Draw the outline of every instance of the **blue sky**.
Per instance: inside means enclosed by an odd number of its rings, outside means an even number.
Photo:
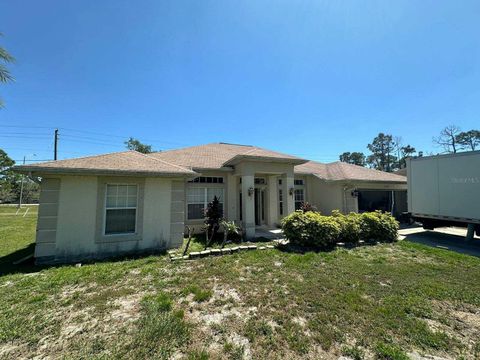
[[[122,150],[124,138],[132,136],[163,149],[220,141],[256,145],[324,162],[333,161],[344,151],[366,151],[366,145],[379,132],[391,133],[424,152],[441,151],[432,145],[432,139],[445,125],[456,124],[465,130],[480,127],[480,1],[475,1],[240,1],[118,1],[27,1],[3,0],[0,6],[0,30],[5,35],[0,41],[18,60],[11,70],[16,79],[16,83],[0,87],[0,94],[7,106],[0,111],[0,144],[14,159],[52,159],[53,128],[60,128],[59,158],[64,158]]]

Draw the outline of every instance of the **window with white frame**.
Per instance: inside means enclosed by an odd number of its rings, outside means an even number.
[[[190,183],[222,183],[224,182],[224,178],[222,177],[198,177],[188,181]]]
[[[204,218],[204,210],[207,206],[208,203],[212,201],[215,196],[219,199],[220,208],[223,213],[224,192],[224,188],[204,187],[193,187],[187,189],[187,219],[191,220],[202,219]]]
[[[294,192],[295,210],[299,210],[304,202],[305,201],[304,194],[304,189],[302,188],[296,188]]]
[[[105,226],[104,235],[125,234],[131,234],[136,232],[137,207],[138,201],[138,186],[135,184],[106,184],[106,191],[105,214]]]

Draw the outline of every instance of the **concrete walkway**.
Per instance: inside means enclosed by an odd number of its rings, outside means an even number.
[[[406,240],[434,247],[453,251],[478,257],[480,257],[480,237],[475,236],[473,241],[465,241],[467,230],[463,228],[451,227],[438,228],[433,231],[425,230],[422,227],[416,226],[408,227],[399,230],[399,240]]]
[[[255,233],[255,237],[256,239],[260,238],[264,238],[270,240],[280,240],[284,238],[283,234],[281,229],[277,228],[271,228],[263,226],[256,227]]]

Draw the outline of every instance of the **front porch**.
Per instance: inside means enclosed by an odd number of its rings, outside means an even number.
[[[278,228],[281,218],[295,210],[293,166],[286,166],[283,164],[283,172],[274,173],[272,172],[265,173],[264,171],[247,173],[243,172],[238,175],[239,179],[238,186],[240,218],[246,239],[252,239],[262,237],[273,240],[281,238],[281,232]]]

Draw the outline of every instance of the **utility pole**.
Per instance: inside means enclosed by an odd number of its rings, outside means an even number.
[[[58,129],[55,129],[54,136],[54,159],[56,162],[57,158],[57,154],[58,138]]]

